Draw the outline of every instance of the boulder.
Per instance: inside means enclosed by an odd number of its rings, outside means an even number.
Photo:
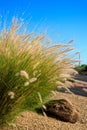
[[[78,121],[79,119],[79,112],[75,106],[69,101],[65,99],[60,99],[58,100],[52,100],[45,104],[46,108],[45,113],[46,111],[47,116],[49,113],[51,117],[52,116],[59,119],[63,121],[74,123]]]

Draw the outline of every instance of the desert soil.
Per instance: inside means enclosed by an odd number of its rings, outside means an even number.
[[[8,124],[11,125],[7,128],[1,128],[0,130],[87,130],[87,97],[85,96],[78,95],[65,93],[59,92],[58,91],[54,98],[54,99],[58,99],[63,98],[70,100],[73,103],[78,107],[80,113],[80,117],[79,121],[74,124],[68,122],[64,122],[53,118],[51,117],[46,117],[42,115],[37,114],[32,112],[27,111],[20,114],[21,115],[17,117],[12,124]]]

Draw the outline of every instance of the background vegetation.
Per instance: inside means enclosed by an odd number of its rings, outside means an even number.
[[[87,64],[83,64],[80,66],[76,66],[75,70],[76,69],[80,74],[86,74],[87,76]]]

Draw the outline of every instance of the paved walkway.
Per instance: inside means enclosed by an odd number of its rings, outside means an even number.
[[[74,79],[75,79],[75,81],[77,82],[73,83],[73,87],[70,87],[69,90],[73,93],[77,95],[79,95],[87,97],[87,74],[86,76],[84,75],[76,75]],[[61,88],[57,90],[61,92],[66,92],[66,89],[62,88]]]
[[[75,77],[76,80],[78,80],[82,81],[87,82],[87,75],[85,75],[77,74]]]

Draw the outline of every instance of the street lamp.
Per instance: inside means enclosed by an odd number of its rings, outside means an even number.
[[[77,55],[78,53],[79,58],[78,56],[79,60],[79,67],[81,65],[80,56],[80,51],[76,52]]]

